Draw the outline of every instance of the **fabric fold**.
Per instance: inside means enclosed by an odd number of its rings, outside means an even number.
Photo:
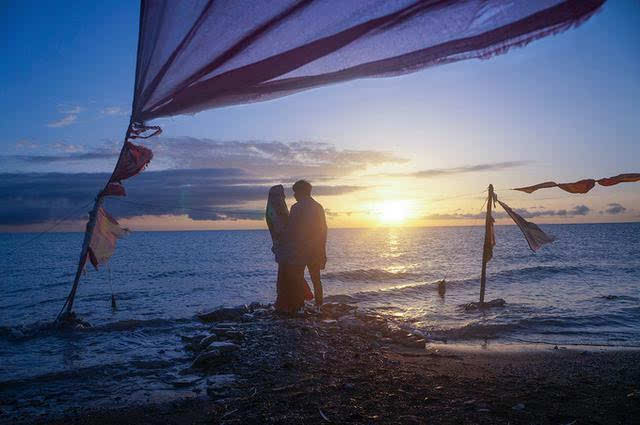
[[[626,174],[622,174],[612,177],[599,179],[597,183],[603,186],[611,186],[616,185],[620,183],[627,182],[635,182],[640,181],[640,173],[628,173]]]
[[[129,230],[121,227],[117,221],[103,208],[99,208],[97,212],[96,223],[89,244],[88,252],[89,260],[97,271],[99,265],[106,263],[112,255],[116,247],[116,241],[127,234]]]
[[[129,178],[138,174],[146,167],[153,157],[153,154],[151,150],[143,146],[134,144],[128,141],[125,141],[125,145],[117,163],[112,176],[109,182],[119,182]]]
[[[159,117],[198,112],[210,108],[269,100],[316,87],[362,78],[394,76],[418,71],[428,67],[474,58],[484,59],[541,38],[564,31],[585,21],[601,7],[605,0],[457,0],[448,1],[426,0],[362,0],[358,1],[326,0],[275,0],[267,2],[248,0],[195,0],[165,1],[143,0],[141,6],[140,32],[132,120],[141,123]]]
[[[511,209],[508,205],[503,202],[498,200],[498,202],[520,229],[528,243],[532,251],[536,252],[545,244],[553,242],[555,237],[547,234],[535,224],[526,220]]]

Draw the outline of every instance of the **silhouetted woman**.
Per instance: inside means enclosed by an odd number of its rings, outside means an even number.
[[[266,220],[273,241],[272,251],[275,255],[275,260],[278,264],[277,289],[277,295],[275,307],[278,312],[289,314],[295,314],[300,308],[304,306],[304,301],[314,299],[306,280],[295,273],[293,266],[287,264],[287,255],[282,248],[282,239],[288,220],[289,212],[285,200],[285,195],[283,185],[277,185],[270,188],[266,211]]]

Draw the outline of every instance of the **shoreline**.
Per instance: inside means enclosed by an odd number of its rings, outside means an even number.
[[[206,385],[205,393],[191,398],[155,404],[149,403],[70,412],[64,416],[32,418],[24,423],[51,424],[187,424],[350,423],[359,424],[478,423],[497,424],[560,423],[633,423],[640,415],[640,350],[633,348],[594,347],[588,346],[555,349],[547,345],[511,344],[446,344],[429,342],[392,326],[380,317],[345,304],[334,303],[324,307],[321,315],[307,311],[303,317],[282,318],[263,306],[219,310],[199,317],[210,326],[208,334],[184,340],[186,350],[194,361],[184,379],[185,387],[200,381]]]

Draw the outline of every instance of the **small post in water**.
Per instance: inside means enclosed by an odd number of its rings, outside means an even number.
[[[494,189],[491,183],[488,188],[487,209],[485,227],[485,235],[483,249],[482,269],[481,274],[480,297],[480,308],[484,304],[486,277],[486,266],[491,257],[492,248],[492,228],[493,224],[492,211],[492,204],[494,197]]]

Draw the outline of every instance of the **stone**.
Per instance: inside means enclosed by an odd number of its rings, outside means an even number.
[[[495,299],[488,302],[481,303],[479,302],[473,302],[463,305],[464,311],[471,311],[487,309],[491,308],[504,307],[506,301],[502,299]]]
[[[199,345],[201,349],[205,349],[210,346],[212,342],[216,341],[217,337],[217,336],[214,332],[210,335],[205,337],[200,341]]]
[[[220,388],[231,384],[236,381],[236,375],[232,374],[220,374],[216,375],[212,375],[207,378],[207,382],[208,388]]]
[[[172,386],[176,388],[183,388],[192,386],[196,384],[202,378],[198,377],[194,377],[192,376],[190,377],[186,377],[171,382]]]
[[[196,357],[191,366],[193,368],[202,368],[208,366],[212,364],[221,362],[223,359],[222,353],[217,350],[211,350],[202,353]]]
[[[234,351],[240,348],[240,346],[234,343],[227,341],[211,341],[208,346],[208,350],[214,351],[227,352]]]
[[[241,319],[245,313],[249,312],[248,308],[244,307],[222,308],[209,313],[197,315],[198,319],[204,322],[236,321]]]

